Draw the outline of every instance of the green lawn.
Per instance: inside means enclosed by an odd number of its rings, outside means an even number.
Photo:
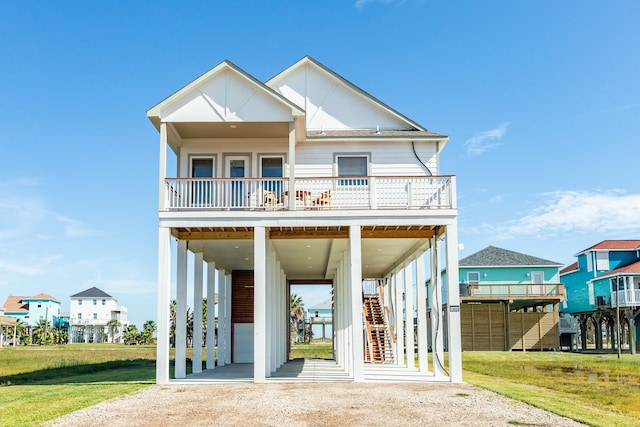
[[[623,354],[620,360],[613,354],[594,354],[541,352],[464,352],[463,357],[464,381],[553,412],[595,426],[640,426],[640,355]]]
[[[155,347],[124,346],[107,344],[99,344],[93,345],[79,344],[53,347],[5,347],[0,352],[0,390],[2,414],[0,418],[0,426],[28,426],[37,425],[78,409],[92,405],[111,398],[135,392],[155,382]]]
[[[619,361],[615,354],[607,355],[541,352],[464,352],[463,357],[464,381],[594,426],[629,426],[640,425],[640,355],[624,354]],[[0,426],[19,426],[36,425],[81,408],[115,397],[135,392],[155,382],[155,347],[127,346],[107,344],[80,344],[54,347],[6,347],[0,350],[0,406],[3,415],[0,419]],[[311,344],[303,343],[292,346],[291,357],[331,358],[331,342],[315,340]]]

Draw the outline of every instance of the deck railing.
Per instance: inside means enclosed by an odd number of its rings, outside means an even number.
[[[454,194],[454,177],[448,176],[414,177],[331,177],[295,178],[295,193],[289,191],[290,183],[289,178],[166,178],[166,209],[197,209],[222,210],[235,209],[258,210],[299,209],[337,210],[346,209],[446,209],[455,207]],[[295,203],[289,203],[290,192],[295,194]]]
[[[640,290],[634,289],[636,290],[629,290],[611,291],[611,307],[614,308],[619,306],[622,307],[627,307],[640,306]]]
[[[564,296],[564,285],[560,284],[478,284],[474,285],[469,285],[469,296],[476,297],[558,297]]]

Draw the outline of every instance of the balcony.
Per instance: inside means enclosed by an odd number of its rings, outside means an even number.
[[[290,180],[286,178],[172,178],[166,179],[166,197],[165,206],[167,210],[294,210],[301,209],[326,210],[424,209],[455,209],[454,196],[455,177],[449,176],[413,177],[339,177],[295,178],[295,191],[290,191]],[[294,200],[289,199],[295,194]]]
[[[622,307],[631,307],[640,306],[640,289],[633,290],[629,290],[611,291],[611,308]]]
[[[543,298],[558,299],[564,299],[564,285],[560,284],[478,284],[476,285],[469,285],[468,297],[487,299],[494,299],[492,298],[502,299],[506,298],[513,299],[539,299]]]

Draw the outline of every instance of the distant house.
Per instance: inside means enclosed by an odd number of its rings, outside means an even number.
[[[6,344],[5,343],[7,335],[7,331],[14,329],[13,337],[14,335],[14,341],[12,342],[15,346],[15,337],[16,319],[15,317],[5,316],[4,313],[5,312],[4,307],[0,307],[0,347]]]
[[[77,343],[110,342],[123,342],[122,330],[129,325],[127,317],[127,307],[119,306],[116,298],[95,287],[86,290],[71,296],[69,321],[71,326],[71,332],[70,341]]]
[[[10,295],[4,303],[4,316],[9,316],[21,321],[27,326],[32,327],[37,326],[39,321],[46,320],[52,325],[55,325],[60,316],[60,309],[61,303],[53,297],[43,293],[32,296],[14,296]]]
[[[459,277],[461,301],[461,330],[463,351],[480,351],[543,350],[559,348],[559,305],[564,299],[564,289],[559,279],[559,270],[562,264],[544,259],[492,246],[490,246],[459,261]]]
[[[331,299],[329,298],[307,309],[306,314],[307,320],[312,330],[314,339],[325,338],[332,338],[332,320],[333,316],[332,303]]]
[[[610,348],[615,350],[618,333],[616,318],[619,320],[621,343],[635,353],[640,335],[636,323],[640,318],[640,240],[605,240],[575,254],[577,261],[561,270],[560,275],[567,291],[567,299],[561,308],[562,312],[577,316],[580,322],[581,348],[586,349],[592,347],[596,349],[605,349],[605,340]]]

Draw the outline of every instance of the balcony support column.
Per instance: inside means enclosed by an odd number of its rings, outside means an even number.
[[[168,384],[169,380],[169,341],[170,319],[170,287],[171,265],[171,252],[170,248],[171,240],[170,228],[159,227],[158,254],[158,286],[157,309],[158,316],[157,329],[156,384]]]
[[[415,368],[415,347],[414,335],[415,331],[414,324],[414,309],[413,286],[413,260],[408,260],[404,266],[405,300],[406,310],[405,314],[406,324],[406,360],[407,368],[411,369]]]
[[[405,360],[404,349],[405,345],[404,340],[404,319],[403,312],[404,314],[403,302],[403,283],[400,279],[400,269],[393,272],[392,276],[395,293],[394,304],[393,308],[396,340],[396,365],[401,366],[405,366]]]
[[[457,222],[446,226],[445,236],[446,252],[446,270],[451,273],[447,275],[447,317],[448,335],[449,373],[451,382],[458,383],[462,382],[462,364],[461,333],[459,279],[458,274],[453,272],[459,272],[458,253],[458,241]],[[455,201],[455,191],[453,194]]]
[[[207,323],[206,348],[206,369],[215,369],[215,352],[216,330],[215,307],[215,288],[216,276],[215,261],[209,261],[207,264]],[[220,305],[218,310],[219,314],[225,312],[220,310]]]
[[[167,123],[163,121],[160,125],[160,145],[159,168],[159,211],[164,211],[166,208],[167,197],[166,192],[166,186],[165,182],[166,174],[167,138]]]
[[[193,310],[193,339],[192,370],[193,373],[202,373],[202,358],[203,336],[203,329],[202,327],[203,319],[203,255],[202,251],[194,254],[194,277]]]
[[[444,364],[444,351],[443,328],[442,295],[442,291],[440,269],[439,241],[438,237],[433,237],[430,242],[431,248],[430,255],[431,264],[430,269],[431,279],[430,283],[429,304],[431,311],[431,329],[433,360],[433,370],[436,377],[445,377]]]
[[[187,320],[186,316],[187,304],[187,247],[188,241],[179,239],[177,251],[177,271],[176,294],[176,315],[175,338],[175,379],[181,379],[186,377],[186,348]]]
[[[231,364],[232,359],[231,346],[231,328],[232,286],[232,277],[230,273],[226,273],[224,277],[224,282],[226,298],[225,307],[225,335],[224,339],[225,343],[225,355],[224,359],[227,364]]]
[[[217,347],[218,351],[217,358],[217,366],[220,367],[225,365],[225,351],[227,346],[229,345],[226,340],[227,319],[228,315],[226,308],[226,302],[229,297],[226,293],[225,278],[225,271],[221,269],[218,272],[217,283],[218,281],[218,338]]]
[[[420,373],[428,373],[428,359],[427,355],[428,345],[427,318],[426,314],[425,275],[425,261],[424,256],[425,252],[421,251],[416,258],[416,279],[417,317],[417,332],[418,354],[418,368]]]
[[[266,378],[266,364],[267,356],[266,335],[267,329],[266,284],[267,272],[266,265],[267,259],[266,230],[264,226],[255,226],[254,229],[254,382],[259,383],[265,382]]]

